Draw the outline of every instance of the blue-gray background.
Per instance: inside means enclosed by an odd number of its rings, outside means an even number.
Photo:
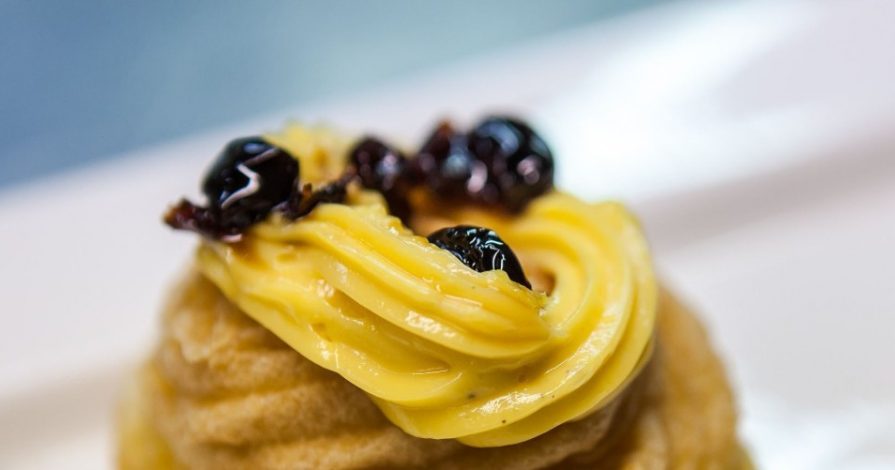
[[[403,74],[575,26],[657,2],[653,0],[573,0],[551,1],[490,0],[434,1],[396,0],[387,1],[313,0],[285,2],[263,1],[136,1],[0,0],[0,129],[2,136],[0,187],[204,129],[295,106],[305,101],[366,87]]]

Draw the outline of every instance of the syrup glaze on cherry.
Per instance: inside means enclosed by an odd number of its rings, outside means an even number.
[[[250,226],[264,219],[275,209],[280,209],[284,216],[293,220],[305,215],[321,202],[343,202],[348,179],[342,179],[324,186],[315,191],[308,185],[299,188],[300,174],[299,161],[282,148],[273,145],[258,137],[246,137],[231,141],[220,153],[202,181],[202,191],[207,200],[207,207],[202,207],[183,198],[164,215],[164,222],[173,228],[197,232],[205,236],[227,242],[237,241]]]
[[[449,123],[443,122],[433,132],[422,146],[415,160],[423,181],[439,196],[464,202],[494,206],[513,212],[521,211],[532,200],[553,188],[554,163],[552,154],[543,139],[524,123],[517,119],[509,117],[488,117],[467,133],[459,133]]]
[[[391,213],[405,221],[410,217],[410,206],[407,200],[409,191],[412,185],[411,176],[408,160],[401,152],[372,137],[365,137],[349,152],[349,165],[355,172],[361,185],[366,188],[376,190],[383,194]]]
[[[206,176],[202,184],[202,190],[208,201],[208,210],[223,228],[240,230],[247,227],[265,218],[273,207],[287,200],[294,190],[300,174],[298,161],[281,148],[272,145],[257,137],[249,137],[231,141],[223,150]]]
[[[499,203],[511,211],[520,211],[533,199],[550,190],[553,186],[554,164],[552,153],[542,138],[538,135],[526,124],[516,119],[505,117],[492,117],[483,121],[470,132],[468,139],[471,152],[488,167],[488,175],[485,186],[495,193]]]
[[[522,267],[515,254],[505,242],[491,229],[467,225],[456,226],[443,228],[434,232],[427,237],[429,241],[439,247],[448,251],[464,264],[478,272],[482,272],[494,270],[502,270],[506,272],[510,279],[528,288],[532,287],[525,275]]]

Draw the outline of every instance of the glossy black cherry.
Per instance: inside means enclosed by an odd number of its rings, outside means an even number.
[[[408,163],[408,159],[396,149],[372,137],[368,137],[361,140],[349,153],[349,164],[354,170],[360,182],[364,187],[378,191],[383,194],[392,214],[406,220],[410,214],[410,207],[407,201],[408,192],[412,184],[412,176]]]
[[[368,137],[361,140],[352,150],[349,155],[349,162],[354,167],[361,184],[365,187],[383,192],[389,192],[395,190],[404,176],[407,165],[407,160],[399,151],[374,138]]]
[[[525,275],[521,265],[511,248],[491,229],[467,225],[460,225],[441,229],[429,235],[428,240],[437,246],[448,251],[467,266],[479,272],[494,270],[502,270],[506,272],[510,279],[528,288],[532,288]]]
[[[488,185],[494,185],[499,196],[500,203],[512,211],[519,211],[532,200],[553,188],[554,170],[554,160],[551,151],[543,139],[526,124],[514,118],[503,116],[496,116],[484,120],[469,133],[469,146],[472,153],[488,167]]]
[[[439,125],[422,146],[417,155],[417,166],[422,174],[422,179],[437,196],[445,198],[460,199],[468,199],[480,189],[476,186],[476,181],[484,181],[487,175],[486,168],[469,149],[467,135],[458,132],[449,124],[445,122]]]
[[[281,148],[272,145],[257,137],[248,137],[231,141],[219,155],[203,181],[202,189],[208,200],[208,209],[222,227],[244,228],[266,217],[273,207],[286,201],[294,191],[299,175],[299,166],[298,161]]]

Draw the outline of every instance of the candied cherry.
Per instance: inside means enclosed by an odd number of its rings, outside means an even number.
[[[469,147],[474,155],[488,166],[488,184],[495,185],[501,203],[512,211],[519,211],[533,199],[553,188],[554,164],[552,153],[543,139],[526,124],[516,119],[503,116],[489,117],[476,126],[469,134]]]
[[[375,138],[368,137],[361,140],[349,153],[349,164],[353,167],[360,182],[364,187],[378,191],[382,194],[388,204],[391,213],[405,220],[410,216],[410,206],[407,199],[411,184],[411,170],[408,164],[408,159],[399,151]]]
[[[299,176],[299,162],[282,149],[266,142],[259,137],[248,137],[231,141],[220,154],[203,181],[202,190],[208,200],[208,210],[223,229],[242,229],[266,217],[275,206],[288,200],[295,189]]]
[[[479,272],[494,270],[502,270],[506,272],[510,279],[528,288],[532,288],[525,275],[521,265],[511,248],[491,229],[467,225],[456,226],[443,228],[434,232],[427,237],[429,241],[439,247],[448,251],[467,266]]]
[[[367,137],[360,141],[349,154],[349,162],[355,169],[362,185],[367,188],[377,190],[384,193],[395,190],[401,183],[407,168],[407,159],[398,151],[375,138]]]
[[[486,176],[486,169],[470,151],[466,135],[456,132],[450,124],[442,122],[430,136],[418,152],[416,165],[431,189],[440,196],[451,198],[467,198],[470,193],[470,183],[475,183],[476,179]]]

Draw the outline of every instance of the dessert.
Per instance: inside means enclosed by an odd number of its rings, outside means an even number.
[[[526,124],[510,117],[491,117],[465,132],[443,122],[412,156],[374,137],[350,141],[326,130],[291,126],[278,134],[234,140],[221,152],[202,184],[205,206],[182,200],[164,216],[170,226],[202,235],[195,261],[178,284],[165,310],[160,346],[136,377],[124,402],[120,428],[120,463],[123,468],[660,468],[745,468],[748,464],[736,441],[734,401],[721,365],[693,316],[656,284],[644,235],[632,215],[618,202],[588,203],[553,188],[554,159],[547,144]]]

